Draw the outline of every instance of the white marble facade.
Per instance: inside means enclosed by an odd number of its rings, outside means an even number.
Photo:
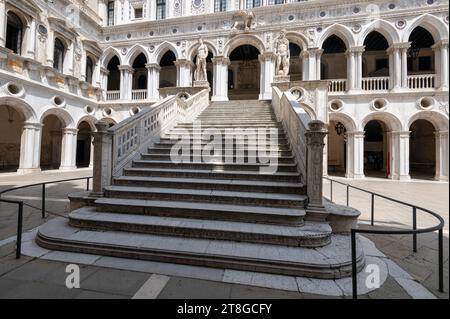
[[[270,100],[275,72],[274,43],[281,29],[286,29],[287,39],[299,49],[291,55],[291,80],[311,81],[325,79],[330,81],[328,110],[311,111],[312,117],[324,120],[333,131],[338,122],[345,126],[345,134],[329,134],[328,163],[350,178],[363,178],[374,154],[382,153],[382,167],[377,168],[390,178],[403,180],[410,179],[410,169],[432,161],[433,176],[439,180],[448,180],[448,21],[448,0],[341,1],[333,0],[298,1],[260,0],[55,0],[53,4],[43,0],[0,0],[0,117],[5,134],[0,139],[0,150],[11,150],[11,159],[0,158],[0,168],[14,165],[20,174],[41,170],[43,128],[50,119],[60,121],[54,130],[46,134],[55,135],[60,169],[76,168],[80,125],[84,122],[93,130],[95,121],[102,119],[116,123],[155,103],[160,99],[158,89],[163,86],[191,86],[198,38],[202,37],[211,54],[207,67],[213,101],[224,101],[238,94],[255,94],[254,98]],[[411,50],[411,36],[417,28],[426,29],[432,41],[419,51]],[[365,40],[375,30],[387,42],[383,51],[369,52]],[[232,52],[243,45],[253,47],[256,54],[251,61],[236,61]],[[382,138],[374,142],[368,139],[368,124],[376,120],[380,124]],[[330,37],[339,38],[345,47],[342,52],[327,52],[325,43]],[[250,28],[246,31],[239,10],[251,10],[255,17]],[[433,156],[427,158],[414,155],[427,151],[419,146],[431,143]],[[19,40],[11,37],[13,26],[21,26]],[[385,64],[384,73],[368,72],[378,64]],[[57,45],[62,45],[61,58],[55,55]],[[427,122],[431,128],[431,135],[417,132],[425,132]],[[16,134],[6,128],[8,124],[15,125]],[[251,75],[241,73],[247,67]],[[15,118],[22,125],[12,124]]]

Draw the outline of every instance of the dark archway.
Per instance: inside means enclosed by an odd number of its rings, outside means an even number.
[[[346,44],[344,42],[341,38],[335,35],[332,35],[326,39],[322,46],[323,52],[321,59],[322,62],[327,65],[334,66],[327,69],[325,73],[321,71],[321,80],[330,79],[347,79],[347,59],[345,53],[347,50]]]
[[[432,123],[426,120],[419,119],[413,122],[410,127],[410,150],[409,157],[410,175],[414,177],[431,178],[435,177],[436,169],[436,148],[435,129]]]
[[[372,31],[372,32],[368,34],[364,41],[365,50],[363,54],[364,63],[363,72],[363,77],[385,77],[389,76],[389,57],[386,51],[389,47],[389,44],[385,37],[380,33],[376,31]]]
[[[421,74],[435,74],[435,68],[434,53],[432,47],[435,43],[433,37],[429,31],[422,27],[418,26],[411,33],[408,41],[412,43],[408,51],[408,75]]]
[[[249,99],[258,99],[260,91],[260,64],[258,57],[260,53],[258,49],[251,45],[241,45],[233,50],[229,55],[230,63],[229,69],[231,69],[234,77],[233,79],[234,87],[228,90],[228,96],[230,100]]]
[[[43,124],[41,142],[41,152],[40,163],[41,169],[59,169],[61,162],[62,138],[62,129],[64,126],[62,121],[55,115],[49,115],[44,119]]]
[[[159,64],[161,68],[160,73],[159,88],[169,87],[176,87],[177,79],[177,69],[174,63],[176,59],[175,53],[169,50],[161,58]]]
[[[12,107],[8,106],[0,106],[0,172],[16,171],[19,167],[21,146],[21,137],[23,129],[24,117]]]
[[[119,91],[120,89],[120,82],[121,80],[119,67],[120,63],[119,57],[115,56],[113,57],[112,57],[107,66],[107,70],[109,71],[107,85],[107,90],[110,91]]]
[[[289,70],[290,80],[293,81],[301,81],[303,77],[302,76],[302,60],[300,56],[302,50],[301,47],[294,43],[290,42],[289,44],[290,58],[290,66]]]
[[[92,141],[92,129],[90,125],[85,120],[78,125],[77,143],[76,156],[76,165],[78,168],[85,167],[89,167],[91,163]]]
[[[148,71],[146,67],[148,62],[146,56],[141,52],[134,60],[132,66],[134,70],[133,77],[132,90],[132,100],[142,100],[147,98],[147,81]]]
[[[328,141],[327,145],[328,149],[328,173],[334,175],[338,175],[345,176],[347,165],[347,138],[346,134],[347,130],[345,126],[341,122],[337,121],[330,121],[329,125],[328,136]]]
[[[387,172],[388,168],[386,166],[388,155],[387,148],[386,127],[384,123],[380,121],[376,120],[372,120],[366,124],[364,129],[365,133],[364,140],[364,173],[366,176],[387,177]]]

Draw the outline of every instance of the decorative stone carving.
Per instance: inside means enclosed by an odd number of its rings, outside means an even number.
[[[288,76],[290,63],[289,41],[286,37],[286,31],[284,28],[280,33],[280,34],[275,44],[276,56],[276,75],[279,76],[284,76],[284,77]]]
[[[240,26],[240,22],[242,22],[242,26],[244,31],[247,31],[252,30],[256,28],[255,15],[252,11],[248,11],[243,10],[239,11],[235,17],[235,18],[240,19],[235,21],[231,29],[231,30],[235,32],[235,31],[239,30]],[[244,21],[239,21],[242,20]]]

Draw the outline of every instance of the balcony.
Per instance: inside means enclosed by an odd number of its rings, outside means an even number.
[[[108,101],[119,100],[120,98],[120,91],[107,91],[106,94],[106,100]]]
[[[145,89],[141,89],[139,90],[132,90],[132,100],[146,100],[147,98],[147,90]]]
[[[435,87],[436,79],[436,75],[434,74],[424,74],[422,75],[409,75],[407,76],[407,80],[408,88],[411,89],[434,89]]]
[[[331,93],[340,92],[344,92],[348,89],[346,89],[347,85],[347,80],[345,79],[332,79],[330,84],[329,87],[329,92]]]
[[[363,78],[362,81],[362,89],[366,91],[385,91],[389,90],[389,77],[371,77],[367,78]]]

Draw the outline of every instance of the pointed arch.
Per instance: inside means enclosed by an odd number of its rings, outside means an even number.
[[[108,64],[113,57],[116,56],[120,62],[121,66],[123,63],[123,61],[122,56],[118,50],[116,48],[112,47],[108,47],[103,53],[101,59],[100,58],[101,64],[104,68],[107,68]]]
[[[234,37],[227,42],[224,47],[224,55],[225,57],[229,57],[229,56],[234,49],[242,45],[249,45],[253,46],[258,49],[260,54],[264,53],[264,44],[262,40],[258,37],[255,35],[242,34],[244,35],[239,35]]]
[[[352,33],[349,28],[343,25],[339,24],[333,24],[324,30],[318,41],[317,46],[317,47],[322,48],[323,44],[327,39],[329,37],[333,35],[335,35],[339,37],[346,44],[347,48],[347,49],[354,46],[356,42]]]
[[[95,123],[98,121],[95,116],[91,115],[84,115],[76,121],[76,127],[78,128],[81,123],[84,122],[88,123],[92,131],[96,131]]]
[[[164,41],[164,42],[160,44],[154,53],[152,59],[153,57],[152,63],[156,63],[159,64],[161,59],[166,52],[171,51],[173,52],[177,60],[178,58],[179,60],[180,54],[176,46],[171,43],[167,41]]]
[[[357,46],[363,46],[366,38],[370,33],[374,31],[378,32],[383,35],[390,45],[400,42],[400,36],[396,28],[392,24],[387,21],[383,20],[376,20],[371,23],[365,27],[363,31],[358,38],[357,42]]]
[[[150,60],[150,55],[149,55],[147,50],[141,45],[140,44],[136,44],[130,49],[124,60],[125,65],[133,66],[132,65],[136,57],[141,54],[141,53],[145,55],[147,62],[147,64]]]
[[[301,33],[294,31],[287,31],[286,33],[286,37],[289,41],[290,42],[295,44],[299,46],[302,50],[306,50],[308,46],[308,41],[306,37]]]
[[[434,16],[429,14],[425,14],[415,19],[410,23],[408,28],[405,31],[403,35],[403,42],[408,42],[411,34],[416,27],[420,26],[424,28],[432,34],[435,43],[437,43],[441,40],[449,38],[448,26],[440,19]]]

